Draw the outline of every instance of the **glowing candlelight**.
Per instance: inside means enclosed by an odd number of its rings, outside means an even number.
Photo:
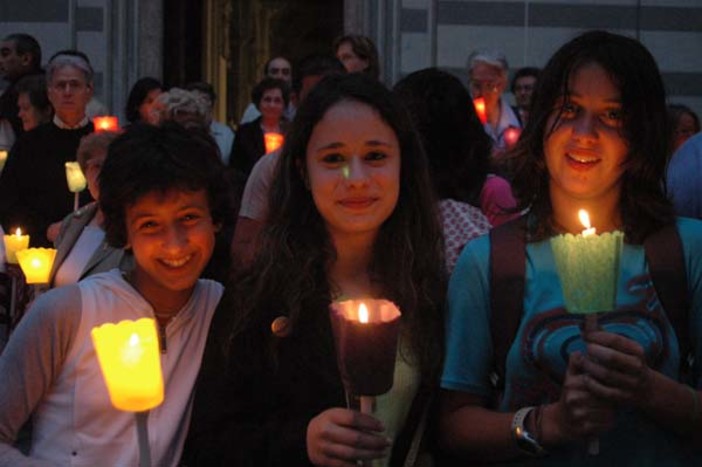
[[[392,388],[397,347],[400,317],[400,311],[392,302],[384,300],[365,299],[336,302],[331,305],[332,327],[334,333],[338,364],[346,390],[351,394],[363,396],[375,396],[383,394]]]
[[[14,235],[5,234],[3,239],[5,251],[5,257],[8,264],[18,264],[18,260],[16,255],[17,251],[23,250],[28,248],[30,239],[29,235],[22,235],[21,229],[17,228]]]
[[[111,131],[119,131],[119,126],[117,117],[113,116],[95,116],[93,120],[94,129],[96,133],[100,132]]]
[[[65,165],[67,181],[69,189],[72,193],[77,193],[84,190],[87,186],[87,182],[85,177],[78,163],[79,162],[66,162]]]
[[[27,284],[49,284],[50,274],[56,254],[56,249],[46,248],[29,248],[15,252]]]
[[[504,133],[504,139],[508,147],[514,146],[517,142],[521,134],[521,129],[513,126],[509,126]]]
[[[8,154],[9,153],[5,150],[0,150],[0,171],[1,173],[3,169],[7,160]]]
[[[587,211],[581,208],[578,212],[579,219],[584,228],[582,232],[582,237],[587,237],[596,234],[596,229],[591,226],[589,215]]]
[[[266,154],[270,153],[278,149],[283,145],[284,141],[284,137],[282,134],[278,133],[269,132],[264,134],[264,141]]]
[[[108,323],[92,329],[91,335],[104,380],[113,406],[120,410],[132,412],[144,412],[161,404],[164,398],[164,388],[161,367],[158,339],[155,322],[150,318],[143,318],[136,321],[125,320],[116,324]]]
[[[480,97],[474,99],[473,102],[476,112],[482,124],[485,124],[487,121],[486,106],[484,98]]]

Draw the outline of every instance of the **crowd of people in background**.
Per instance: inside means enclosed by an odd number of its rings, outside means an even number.
[[[605,31],[589,31],[563,44],[542,68],[530,66],[512,70],[502,51],[482,49],[469,52],[463,77],[432,67],[409,73],[389,88],[383,81],[379,51],[368,36],[345,34],[330,44],[329,53],[293,60],[276,54],[267,61],[237,125],[215,120],[217,96],[211,83],[192,82],[168,88],[154,76],[135,81],[123,108],[126,121],[117,129],[99,132],[91,117],[106,111],[95,97],[94,71],[88,56],[79,50],[59,50],[43,64],[40,44],[29,34],[9,34],[0,43],[0,74],[8,84],[0,98],[0,148],[8,157],[0,172],[0,234],[22,227],[33,247],[54,247],[58,250],[47,286],[36,293],[8,340],[0,345],[0,465],[139,465],[133,416],[112,407],[90,337],[92,326],[153,317],[158,331],[166,400],[147,415],[148,439],[154,466],[451,466],[455,465],[684,466],[701,463],[702,411],[702,140],[699,117],[686,105],[668,102],[661,74],[651,53],[637,40]],[[402,312],[392,389],[376,398],[369,414],[340,374],[329,310],[333,303],[359,299],[390,299]],[[597,323],[569,309],[552,238],[585,233],[577,212],[586,209],[597,236],[622,235],[612,309],[599,310]],[[88,183],[80,195],[69,191],[63,164],[77,160]],[[0,307],[7,307],[9,292],[0,284]]]

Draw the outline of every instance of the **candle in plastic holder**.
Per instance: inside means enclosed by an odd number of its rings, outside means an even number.
[[[159,342],[155,322],[152,318],[143,318],[135,321],[123,320],[116,324],[107,323],[92,329],[91,336],[101,370],[109,395],[111,403],[116,409],[135,413],[140,467],[150,467],[151,461],[147,420],[149,411],[162,403],[164,399],[164,386],[160,359]]]
[[[23,250],[17,251],[16,254],[20,267],[24,275],[27,284],[48,284],[53,264],[56,254],[56,249],[48,248],[29,248]]]
[[[8,155],[8,151],[4,150],[0,150],[0,174],[4,168],[5,164],[7,160]]]
[[[392,388],[398,341],[400,319],[401,313],[392,302],[385,300],[363,299],[365,300],[350,300],[333,303],[331,307],[332,328],[334,334],[338,365],[344,385],[348,393],[361,396],[376,396],[386,393]]]
[[[486,106],[484,98],[478,97],[473,100],[473,104],[477,115],[481,123],[482,124],[486,124],[487,120]]]
[[[5,253],[5,259],[8,264],[18,264],[18,260],[16,254],[18,251],[27,249],[29,247],[30,237],[29,235],[22,235],[21,229],[17,228],[14,234],[5,234],[3,237],[3,242]]]
[[[74,193],[74,212],[79,208],[79,192],[83,191],[87,186],[87,181],[78,163],[79,162],[66,162],[65,165],[67,182],[69,190]]]
[[[115,116],[97,116],[93,118],[94,131],[97,133],[101,132],[114,131],[118,131],[119,127],[118,118]]]
[[[264,134],[264,140],[266,155],[278,149],[283,145],[284,141],[284,136],[279,133],[270,132]]]

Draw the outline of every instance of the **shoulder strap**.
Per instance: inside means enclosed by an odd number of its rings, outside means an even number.
[[[687,276],[682,244],[676,225],[670,224],[649,235],[644,242],[644,247],[650,273],[656,293],[676,333],[680,346],[681,359],[686,360],[691,349],[689,340],[688,321],[690,306],[688,295]]]
[[[526,264],[526,219],[524,215],[492,229],[490,233],[490,301],[491,311],[490,326],[493,345],[494,365],[496,376],[495,386],[501,390],[504,384],[505,368],[507,354],[517,332],[522,314]]]

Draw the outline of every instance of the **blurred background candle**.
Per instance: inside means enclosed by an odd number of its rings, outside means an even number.
[[[118,131],[119,129],[118,118],[115,116],[97,116],[93,118],[93,122],[94,128],[96,133],[100,132],[109,131]]]
[[[56,249],[46,248],[30,248],[18,251],[17,250],[16,255],[25,278],[27,284],[48,284],[51,271],[56,253]]]
[[[4,167],[7,160],[8,154],[9,153],[5,150],[0,150],[0,173],[1,173]]]
[[[487,121],[486,106],[484,98],[480,97],[473,100],[474,107],[477,114],[482,124],[485,124]]]
[[[284,142],[284,138],[283,134],[270,132],[264,134],[264,141],[266,154],[270,153],[276,150],[282,146]]]
[[[509,126],[504,133],[504,139],[508,147],[510,148],[516,144],[519,138],[521,133],[521,129],[513,126]]]
[[[69,190],[75,194],[74,199],[74,211],[78,210],[79,200],[79,193],[87,187],[87,181],[78,163],[79,162],[66,162],[65,166],[67,182]]]
[[[17,228],[14,234],[7,234],[3,236],[3,240],[5,252],[5,257],[8,264],[18,264],[18,260],[16,255],[17,251],[23,250],[28,248],[30,239],[29,235],[22,235],[20,228]]]

